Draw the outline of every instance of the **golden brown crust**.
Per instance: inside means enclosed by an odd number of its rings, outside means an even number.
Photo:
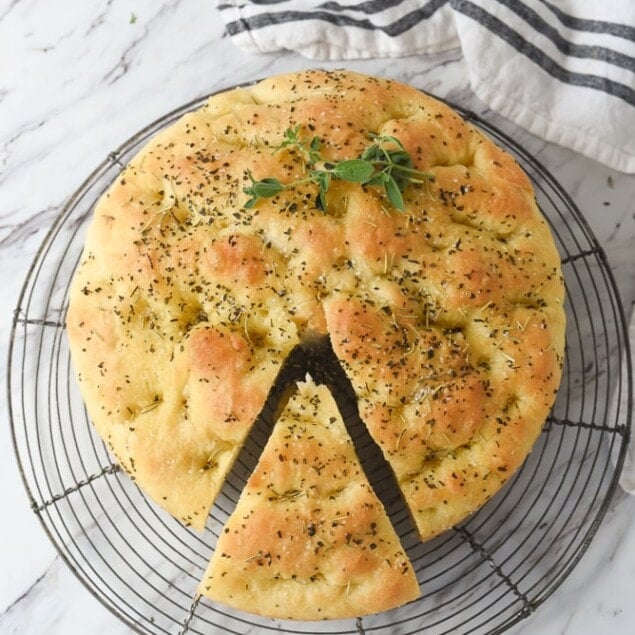
[[[127,168],[98,205],[72,291],[67,323],[71,348],[89,413],[123,466],[151,496],[184,521],[202,528],[210,505],[290,349],[315,333],[328,334],[358,396],[361,415],[395,472],[423,539],[454,525],[489,498],[524,460],[541,428],[559,383],[564,337],[563,288],[557,252],[524,173],[509,156],[443,104],[403,84],[346,72],[309,71],[278,77],[212,97],[205,106],[158,135]],[[306,175],[305,158],[291,147],[274,153],[288,128],[300,125],[307,137],[320,136],[325,159],[355,158],[369,144],[368,133],[394,135],[403,143],[417,168],[434,174],[434,181],[406,188],[404,213],[393,210],[377,188],[334,181],[329,191],[327,215],[315,207],[316,187],[307,183],[245,209],[248,174],[290,182]]]
[[[417,580],[382,505],[368,483],[334,401],[327,388],[308,381],[302,383],[276,423],[258,463],[220,536],[208,569],[199,588],[200,593],[233,607],[271,617],[294,619],[331,619],[353,617],[388,610],[402,605],[420,596]]]

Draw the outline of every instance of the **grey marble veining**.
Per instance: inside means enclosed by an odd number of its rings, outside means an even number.
[[[185,103],[223,88],[281,72],[319,65],[291,54],[252,56],[239,51],[227,36],[213,3],[206,0],[167,0],[56,2],[41,0],[8,0],[0,5],[0,54],[5,61],[0,79],[0,271],[5,310],[0,321],[0,355],[6,360],[13,316],[26,273],[49,229],[72,194],[106,156],[142,127]],[[469,109],[501,128],[541,161],[572,197],[603,248],[623,302],[629,311],[635,296],[635,178],[617,172],[518,130],[489,110],[472,94],[460,50],[424,57],[347,62],[349,68],[406,81]],[[51,545],[27,498],[13,454],[9,428],[0,426],[0,481],[3,486],[4,519],[0,544],[0,633],[125,634],[132,630],[91,596]],[[634,632],[635,612],[631,591],[635,586],[635,500],[619,491],[586,554],[561,586],[530,617],[509,630],[514,635],[588,635],[600,632],[623,634]],[[486,515],[467,523],[473,547],[458,535],[451,535],[423,548],[412,548],[420,567],[428,554],[452,553],[450,565],[481,570],[486,586],[462,589],[465,594],[476,597],[486,588],[493,593],[505,591],[505,575],[515,584],[514,544],[501,535],[489,535]],[[201,546],[219,528],[210,526],[207,538],[179,532],[182,569],[170,582],[181,592],[179,610],[187,609],[193,581],[204,565]],[[98,496],[105,506],[119,487],[139,506],[146,504],[122,475],[109,474],[70,494],[77,499]],[[107,518],[98,516],[68,525],[74,542],[107,551],[107,539],[100,528]],[[38,502],[46,515],[58,513],[51,500],[78,477],[61,471]],[[150,562],[149,545],[140,540],[134,550],[143,561],[135,566],[149,577],[173,575],[159,562]],[[147,529],[154,540],[163,541],[169,533],[182,531],[156,517]],[[518,583],[518,592],[525,593],[546,565],[536,554],[536,570]],[[543,433],[545,443],[565,437],[570,442],[572,432],[553,425]],[[204,629],[211,608],[203,605],[192,616],[191,627]],[[575,475],[556,462],[555,472],[563,474],[564,486],[575,489]],[[540,535],[525,527],[514,539],[540,544]],[[585,381],[570,376],[575,400],[584,396]],[[105,456],[96,455],[83,477],[104,465]],[[476,547],[492,553],[501,571],[497,573]],[[451,574],[431,558],[439,583]],[[587,411],[570,403],[567,414],[585,417]],[[114,516],[123,529],[131,520],[123,514]],[[446,590],[443,597],[451,601],[461,589]],[[54,297],[64,298],[64,286],[54,286]],[[0,368],[0,381],[6,386],[7,368]],[[564,527],[561,548],[564,552],[569,534]],[[381,618],[368,618],[367,626],[380,625]],[[45,346],[61,346],[52,334]],[[319,66],[336,69],[344,64],[331,62]],[[5,402],[1,420],[9,420]],[[42,308],[33,305],[33,316]],[[529,487],[528,498],[537,494]]]

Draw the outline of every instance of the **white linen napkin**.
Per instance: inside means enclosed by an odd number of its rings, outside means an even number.
[[[472,89],[490,108],[543,139],[574,150],[619,171],[635,174],[635,2],[631,0],[559,0],[524,0],[406,0],[328,1],[309,6],[300,0],[217,0],[217,7],[235,44],[248,51],[262,53],[284,50],[295,51],[311,59],[328,60],[419,55],[460,47],[465,57]]]

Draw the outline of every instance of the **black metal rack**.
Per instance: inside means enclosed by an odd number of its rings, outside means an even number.
[[[152,135],[204,101],[200,98],[164,116],[129,139],[94,171],[64,207],[32,263],[14,317],[8,364],[8,400],[16,455],[33,510],[66,563],[95,597],[133,629],[143,633],[363,633],[499,633],[527,617],[552,594],[578,562],[597,530],[616,486],[630,435],[632,411],[632,369],[629,365],[626,323],[606,256],[570,197],[539,162],[500,131],[471,112],[458,111],[516,157],[533,181],[539,206],[548,219],[562,257],[566,286],[567,344],[562,388],[538,443],[520,471],[489,503],[465,522],[432,541],[421,545],[401,504],[388,502],[387,509],[413,564],[425,596],[403,608],[363,619],[308,623],[271,620],[235,611],[194,596],[217,538],[266,439],[267,424],[257,425],[214,507],[203,535],[189,530],[152,504],[114,462],[89,422],[72,371],[63,325],[70,281],[77,264],[94,204],[124,166]],[[616,394],[627,407],[612,405]]]

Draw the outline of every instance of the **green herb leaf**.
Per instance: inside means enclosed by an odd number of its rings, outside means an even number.
[[[373,164],[365,160],[359,159],[353,159],[349,160],[344,160],[336,164],[330,171],[332,175],[344,181],[356,183],[365,183],[372,177],[375,172],[375,168]]]
[[[387,197],[393,207],[400,211],[404,210],[405,206],[401,190],[397,182],[393,177],[389,177],[385,184],[385,189]]]
[[[374,162],[381,161],[385,156],[383,151],[378,145],[374,144],[367,147],[360,156],[360,159],[367,161]]]
[[[377,186],[384,187],[388,180],[392,178],[389,174],[384,171],[380,171],[373,175],[371,179],[368,180],[366,184],[373,186]]]
[[[298,134],[302,126],[298,125],[294,128],[290,128],[286,129],[284,135],[284,139],[279,146],[274,149],[274,153],[278,151],[291,145],[295,145],[299,143]]]
[[[320,210],[325,212],[327,211],[326,194],[330,186],[331,177],[329,172],[315,170],[311,172],[311,180],[318,184],[318,195],[316,201],[316,205]]]
[[[387,135],[376,135],[372,134],[370,135],[376,142],[376,144],[383,145],[381,144],[394,143],[401,150],[405,150],[404,146],[399,139],[393,136]]]
[[[251,172],[249,170],[248,175],[252,183],[252,184],[243,188],[243,192],[251,196],[251,197],[244,206],[248,209],[252,208],[260,199],[273,197],[283,191],[287,187],[278,180],[278,179],[270,177],[257,181],[254,178]]]
[[[395,150],[387,152],[392,164],[403,167],[412,168],[413,164],[410,155],[404,150]]]
[[[254,181],[252,185],[253,186],[245,187],[243,191],[247,194],[261,198],[269,198],[278,194],[284,190],[285,186],[278,180],[274,178],[266,178],[259,181]]]
[[[391,173],[401,191],[403,192],[405,188],[412,180],[410,171],[413,165],[410,156],[406,151],[401,150],[389,151],[390,160],[392,164]]]
[[[319,152],[321,148],[321,139],[318,137],[313,137],[310,144],[310,155],[313,159],[313,162],[316,162],[320,160]]]

